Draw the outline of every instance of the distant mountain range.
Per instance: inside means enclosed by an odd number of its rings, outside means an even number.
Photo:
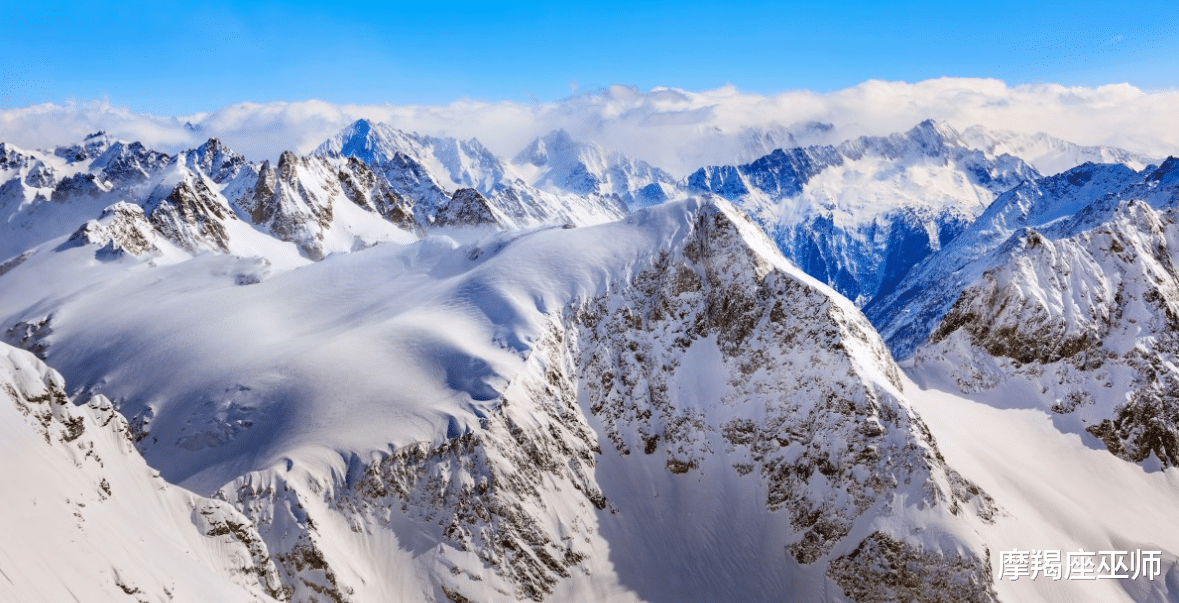
[[[13,600],[152,601],[763,601],[898,602],[1044,600],[1171,600],[1179,571],[1179,529],[1164,519],[1179,490],[1169,472],[1179,460],[1177,219],[1179,163],[1050,139],[922,122],[903,134],[776,149],[737,165],[706,166],[681,177],[554,130],[504,161],[477,141],[423,136],[361,119],[305,155],[253,163],[216,139],[172,156],[98,132],[72,147],[31,151],[0,143],[0,428],[4,450],[0,593]],[[997,576],[999,551],[1034,548],[1161,551],[1165,577],[1124,583],[1013,582]],[[1124,493],[1141,506],[1078,526],[1077,508],[1108,509]],[[798,141],[806,132],[770,128],[749,134],[748,148]]]

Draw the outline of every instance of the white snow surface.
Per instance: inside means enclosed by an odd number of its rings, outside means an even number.
[[[998,576],[1000,551],[1060,550],[1063,559],[1066,552],[1155,550],[1163,552],[1162,575],[1153,578],[1092,580],[1004,579],[995,581],[999,598],[1006,603],[1093,601],[1137,603],[1179,601],[1179,525],[1168,519],[1168,510],[1179,495],[1179,476],[1174,471],[1150,472],[1109,454],[1096,438],[1058,431],[1053,416],[1036,405],[1037,391],[1016,383],[984,394],[962,395],[953,379],[925,373],[915,384],[906,378],[906,395],[931,428],[948,463],[964,472],[994,497],[1002,512],[994,524],[978,526],[979,535],[989,544],[993,569]]]
[[[962,139],[968,144],[993,156],[1004,154],[1020,157],[1032,165],[1044,175],[1052,175],[1060,173],[1087,162],[1098,163],[1120,163],[1138,172],[1149,165],[1158,165],[1162,158],[1132,152],[1113,146],[1081,145],[1040,132],[1032,134],[1001,130],[992,130],[976,125],[962,131]]]
[[[701,236],[692,226],[703,214],[736,225],[733,253],[749,253],[760,279],[773,271],[825,305],[825,316],[846,316],[851,325],[839,348],[795,351],[775,361],[808,366],[807,354],[846,354],[847,388],[864,388],[907,421],[915,421],[894,384],[895,367],[854,306],[792,266],[756,228],[725,202],[695,199],[668,204],[598,227],[497,233],[468,244],[437,235],[409,245],[388,243],[269,273],[261,260],[208,253],[166,265],[130,255],[101,262],[88,247],[61,247],[59,239],[45,244],[4,276],[0,322],[30,325],[25,338],[69,378],[69,391],[81,398],[106,395],[126,418],[148,461],[170,482],[231,502],[254,520],[273,558],[284,559],[300,601],[326,589],[354,601],[412,600],[439,596],[448,583],[476,600],[512,600],[543,581],[512,582],[480,557],[441,545],[450,487],[479,489],[482,463],[497,481],[528,470],[529,456],[513,457],[515,435],[487,418],[500,412],[539,438],[557,437],[562,446],[597,446],[603,429],[635,429],[625,423],[579,419],[585,387],[550,383],[556,392],[531,391],[548,378],[564,336],[554,320],[574,301],[602,297]],[[686,452],[694,464],[686,472],[672,471],[665,455],[623,454],[601,437],[602,458],[587,465],[570,456],[567,479],[539,474],[537,499],[519,491],[501,495],[502,516],[537,523],[523,533],[563,539],[581,559],[550,587],[553,600],[582,601],[772,599],[782,592],[840,602],[839,589],[823,574],[828,560],[847,553],[875,530],[907,535],[935,552],[981,554],[984,544],[971,529],[978,519],[957,518],[925,488],[946,486],[943,468],[915,466],[914,481],[852,513],[848,535],[814,565],[801,565],[782,547],[798,534],[787,522],[793,509],[770,510],[761,474],[739,475],[730,463],[752,453],[720,453],[727,445],[714,428],[709,434],[665,443],[670,456]],[[759,402],[714,402],[732,387],[715,338],[703,337],[693,343],[668,381],[670,401],[681,414],[718,426],[749,413],[760,417]],[[432,468],[424,490],[409,481],[407,498],[385,498],[372,490],[374,472],[393,471],[385,483],[398,484],[406,453],[442,455],[472,438],[504,438],[503,448],[483,447]],[[834,482],[819,478],[796,495],[840,509],[856,509]],[[914,426],[882,439],[892,454],[927,454]],[[561,389],[572,388],[573,414],[558,415]],[[815,444],[835,451],[851,445],[841,437]],[[774,384],[783,376],[760,371],[754,383]],[[831,411],[805,407],[826,423]],[[328,559],[325,570],[299,559]],[[796,443],[782,455],[805,454]],[[594,495],[608,497],[597,512]]]
[[[226,526],[226,522],[249,526],[247,519],[224,502],[206,499],[167,482],[145,463],[132,446],[126,423],[103,396],[92,397],[87,405],[75,406],[64,398],[62,378],[29,353],[0,343],[0,459],[0,483],[0,599],[17,603],[76,601],[214,601],[255,602],[274,601],[256,573],[250,550],[231,534],[209,535],[215,525]]]

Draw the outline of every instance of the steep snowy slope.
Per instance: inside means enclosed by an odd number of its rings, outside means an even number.
[[[294,600],[581,601],[850,600],[993,601],[989,547],[977,531],[996,516],[995,500],[945,464],[934,441],[901,392],[900,375],[879,338],[856,308],[782,259],[771,241],[727,202],[696,199],[662,205],[600,227],[502,233],[465,245],[435,235],[413,245],[381,245],[257,279],[241,279],[251,262],[214,253],[155,267],[131,256],[98,263],[90,246],[42,248],[0,277],[0,322],[20,344],[35,347],[84,395],[105,394],[128,417],[139,447],[166,478],[233,503],[254,522]]]
[[[1148,473],[1101,450],[1081,436],[1059,432],[1052,412],[1041,409],[996,409],[994,401],[1027,398],[1036,394],[1021,385],[998,392],[981,401],[950,393],[957,389],[954,381],[922,380],[920,387],[906,381],[905,392],[937,438],[947,461],[977,479],[978,485],[1001,501],[1002,511],[997,521],[979,528],[990,547],[998,576],[1000,551],[1058,550],[1064,562],[1068,551],[1161,551],[1158,576],[1119,579],[1084,580],[1021,576],[1017,581],[1005,576],[996,580],[996,590],[1003,603],[1083,601],[1138,603],[1179,601],[1179,525],[1167,519],[1179,492],[1179,477],[1174,470]],[[1103,558],[1095,556],[1095,568]]]
[[[1136,171],[1144,169],[1147,165],[1158,164],[1160,158],[1152,158],[1116,147],[1102,146],[1086,146],[1059,139],[1043,133],[1031,134],[989,130],[980,126],[972,126],[961,133],[963,141],[970,146],[982,150],[993,157],[1005,154],[1021,158],[1046,175],[1054,175],[1085,163],[1120,163]]]
[[[127,424],[103,396],[93,396],[86,405],[74,406],[67,398],[61,377],[27,352],[0,343],[0,459],[0,510],[0,599],[22,603],[68,601],[222,601],[261,602],[287,598],[262,541],[248,519],[225,502],[206,499],[169,484],[148,468],[132,445]]]
[[[912,354],[914,368],[919,374],[940,375],[966,392],[987,392],[1010,382],[1022,383],[1031,396],[995,402],[1007,406],[1030,406],[1052,411],[1058,428],[1096,438],[1088,441],[1130,461],[1165,467],[1179,463],[1179,414],[1175,413],[1174,391],[1179,379],[1174,360],[1179,349],[1179,273],[1175,269],[1176,206],[1179,201],[1179,160],[1170,158],[1159,168],[1136,173],[1121,165],[1087,165],[1015,190],[996,203],[958,242],[915,271],[893,304],[881,305],[879,312],[892,312],[878,322],[898,357]]]
[[[967,146],[956,131],[945,124],[926,121],[906,133],[882,138],[863,137],[834,146],[821,146],[780,150],[746,165],[703,168],[690,175],[682,185],[691,193],[712,192],[730,200],[750,213],[769,233],[785,255],[810,274],[862,306],[889,292],[911,267],[952,240],[1000,194],[1039,173],[1019,159],[1005,155],[994,158]]]
[[[675,180],[671,175],[640,160],[634,160],[618,152],[608,153],[597,145],[573,140],[565,130],[556,130],[534,140],[513,159],[512,167],[523,175],[525,181],[543,190],[556,193],[571,193],[582,196],[595,195],[615,195],[630,207],[643,207],[667,200],[669,191],[674,191]]]

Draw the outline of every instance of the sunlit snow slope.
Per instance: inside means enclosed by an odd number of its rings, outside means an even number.
[[[93,245],[63,246],[52,240],[4,275],[3,322],[26,324],[28,344],[64,373],[78,395],[104,394],[130,419],[132,434],[150,462],[169,480],[230,502],[253,521],[294,600],[325,598],[343,601],[536,599],[681,601],[776,600],[782,596],[843,601],[843,592],[934,602],[945,591],[962,601],[993,601],[987,548],[976,527],[994,519],[993,499],[943,462],[935,442],[903,396],[898,370],[858,309],[784,260],[771,241],[725,201],[695,199],[659,206],[604,226],[495,234],[464,245],[437,235],[412,245],[384,244],[271,275],[254,260],[211,254],[164,266],[133,257],[97,260]],[[903,581],[862,590],[889,564],[908,567]]]
[[[17,603],[73,601],[213,601],[264,602],[282,594],[277,574],[251,522],[225,502],[203,498],[167,483],[134,451],[126,422],[103,396],[92,397],[86,405],[75,406],[66,398],[61,377],[27,352],[0,343],[0,459],[0,536],[0,599]]]

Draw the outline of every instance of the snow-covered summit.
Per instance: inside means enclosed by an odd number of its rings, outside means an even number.
[[[992,130],[976,125],[962,131],[962,138],[966,143],[993,156],[1004,154],[1020,157],[1035,167],[1042,173],[1048,175],[1061,173],[1084,163],[1120,163],[1137,171],[1160,160],[1112,146],[1090,146],[1080,145],[1041,133],[1030,134],[998,130]]]
[[[880,588],[881,597],[921,598],[921,584],[941,584],[963,601],[993,601],[985,547],[971,527],[994,519],[994,501],[942,461],[935,442],[906,401],[897,366],[854,305],[799,271],[744,214],[722,199],[698,198],[656,206],[599,226],[494,233],[465,244],[437,235],[412,244],[375,246],[254,281],[240,280],[244,260],[214,253],[150,269],[129,270],[115,262],[96,265],[79,275],[71,268],[86,248],[36,254],[5,274],[0,324],[20,323],[79,391],[108,396],[128,418],[138,445],[165,477],[232,503],[250,518],[296,601],[323,594],[356,601],[462,597],[486,601],[682,599],[691,594],[761,600],[880,582],[880,568],[902,562],[923,581]],[[278,171],[309,169],[292,155]],[[938,538],[925,538],[917,527],[937,526]]]
[[[323,156],[331,155],[352,156],[374,167],[387,164],[396,160],[399,153],[423,165],[445,190],[451,191],[466,187],[474,188],[485,194],[490,193],[493,187],[505,179],[505,168],[502,161],[488,150],[476,139],[461,140],[453,138],[428,136],[404,132],[386,124],[360,119],[317,147],[313,154]]]
[[[1001,196],[953,242],[915,267],[894,290],[866,307],[865,311],[888,342],[894,356],[901,359],[908,358],[916,347],[922,344],[940,321],[963,287],[981,274],[993,259],[989,256],[1015,234],[1027,228],[1039,229],[1060,220],[1070,218],[1111,195],[1127,199],[1148,191],[1142,187],[1146,178],[1157,170],[1139,173],[1121,164],[1086,164],[1060,174],[1024,183]]]
[[[1122,164],[1085,164],[1057,175],[1022,185],[999,198],[963,235],[913,270],[892,295],[866,309],[898,358],[909,358],[915,372],[927,379],[947,382],[1000,406],[1028,406],[1052,413],[1059,429],[1083,435],[1121,458],[1153,468],[1179,465],[1179,427],[1171,410],[1172,390],[1179,377],[1169,359],[1179,351],[1179,256],[1174,252],[1179,236],[1175,228],[1179,198],[1179,160],[1170,157],[1161,165],[1136,172]]]
[[[904,133],[881,137],[863,137],[832,146],[781,149],[745,165],[704,167],[684,179],[682,186],[690,192],[711,192],[731,200],[749,212],[778,243],[784,254],[812,275],[862,305],[885,293],[915,264],[949,242],[998,195],[1039,173],[1019,159],[1005,154],[994,158],[968,146],[950,125],[927,120]]]
[[[558,129],[536,139],[517,154],[512,161],[513,168],[522,173],[527,182],[543,190],[584,195],[616,195],[631,207],[645,206],[661,200],[643,194],[643,190],[651,185],[671,188],[676,182],[671,175],[640,160],[632,159],[619,152],[607,152],[598,145],[574,140],[566,131]]]

